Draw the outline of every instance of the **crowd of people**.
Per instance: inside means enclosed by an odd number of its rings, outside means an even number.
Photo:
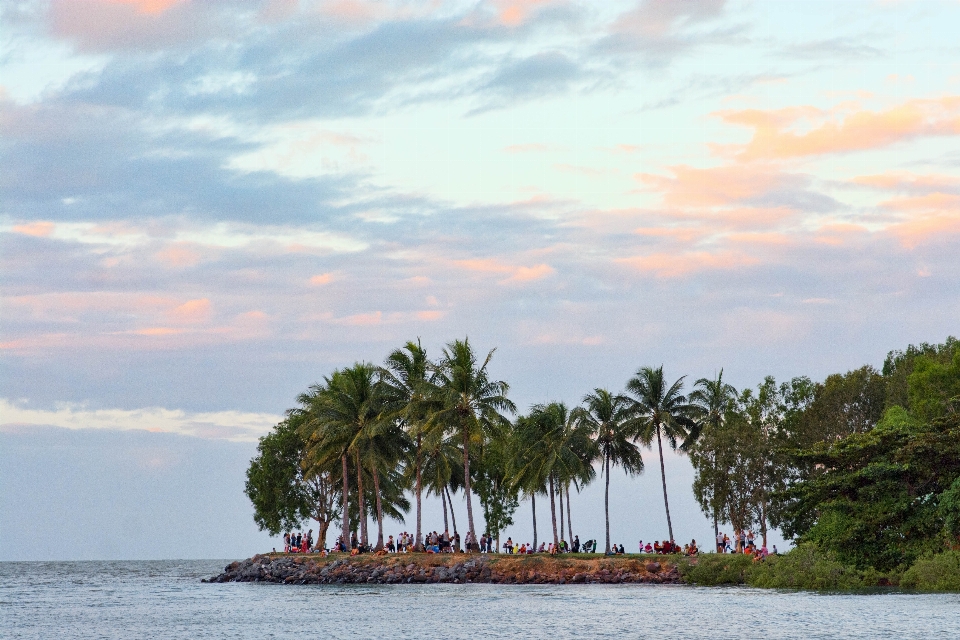
[[[716,553],[740,553],[748,555],[752,555],[755,562],[761,561],[771,554],[775,555],[779,552],[774,544],[771,551],[764,545],[757,547],[754,533],[751,531],[740,531],[739,534],[734,534],[733,541],[729,536],[722,532],[718,533],[716,539]]]
[[[424,538],[424,552],[429,553],[455,553],[466,552],[495,553],[495,539],[485,532],[476,543],[469,531],[462,541],[460,534],[456,531],[451,535],[447,529],[441,533],[434,531],[427,533]],[[347,543],[340,535],[331,549],[314,548],[313,529],[306,532],[284,533],[284,553],[305,553],[350,552],[353,556],[374,550],[361,543],[355,531]],[[577,535],[569,545],[563,538],[556,545],[552,542],[542,542],[537,548],[534,544],[515,542],[510,536],[502,545],[503,553],[521,555],[539,553],[553,555],[567,553],[596,553],[597,542],[594,538],[582,544]],[[753,531],[741,531],[732,538],[721,532],[716,537],[716,553],[740,553],[753,555],[755,561],[760,562],[769,555],[778,553],[775,544],[770,551],[765,545],[757,548]],[[647,554],[681,554],[691,556],[699,554],[700,550],[695,539],[681,547],[672,540],[639,542],[639,552]],[[414,551],[416,543],[413,534],[402,532],[395,538],[391,534],[380,553],[408,553]],[[607,555],[621,555],[625,553],[624,545],[613,544]]]

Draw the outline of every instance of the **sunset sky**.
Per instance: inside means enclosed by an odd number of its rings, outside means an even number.
[[[363,360],[379,363],[390,350],[418,336],[433,356],[452,338],[468,336],[481,351],[497,347],[492,373],[508,381],[518,406],[559,399],[574,404],[596,385],[618,390],[639,366],[664,364],[669,376],[710,377],[722,367],[736,387],[755,386],[765,375],[814,377],[881,362],[887,351],[921,341],[940,342],[960,324],[960,2],[791,2],[337,1],[56,0],[3,3],[0,66],[0,293],[0,425],[21,435],[34,425],[107,430],[141,429],[250,443],[267,431],[300,392],[336,367]]]

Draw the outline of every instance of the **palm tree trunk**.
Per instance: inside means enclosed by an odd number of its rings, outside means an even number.
[[[556,512],[554,481],[553,476],[550,474],[549,481],[549,490],[551,509],[553,535],[553,539],[555,547],[559,544],[558,534]]]
[[[605,458],[605,471],[606,475],[605,484],[605,511],[606,533],[605,553],[610,554],[610,531],[609,508],[609,495],[610,473],[610,458],[608,454]]]
[[[565,490],[566,494],[567,508],[567,512],[568,532],[571,543],[574,537],[572,526],[572,521],[570,503],[569,484],[568,482]]]
[[[441,489],[440,493],[443,507],[443,512],[444,530],[449,531],[448,519],[447,508],[447,503],[445,491]]]
[[[668,528],[669,538],[670,542],[674,540],[670,515],[665,476],[665,470],[660,429],[660,425],[658,423],[656,428],[660,463],[662,480],[663,492]]]
[[[558,488],[559,498],[559,507],[560,529],[560,540],[565,540],[564,504],[563,491],[562,483],[557,483],[561,485]]]
[[[347,456],[348,455],[344,454],[341,457],[342,469],[342,540],[345,547],[349,548],[350,543],[349,512],[349,474]]]
[[[453,529],[453,533],[457,533],[457,527],[456,522],[455,515],[452,503],[452,497],[447,487],[444,487],[444,491],[446,492],[447,496],[447,501],[449,505],[450,512],[451,522]]]
[[[422,538],[422,489],[421,466],[422,436],[418,432],[417,437],[416,462],[416,536],[414,548],[417,551],[423,551]]]
[[[362,479],[362,468],[359,453],[356,456],[358,491],[359,523],[360,525],[360,541],[363,546],[368,547],[369,545],[367,526],[367,519],[365,511],[365,502],[364,489]]]
[[[476,537],[472,507],[470,469],[469,456],[469,431],[465,426],[463,432],[463,446],[464,484],[464,489],[466,501],[468,520],[468,530],[472,538]]]
[[[536,551],[538,542],[537,529],[536,509],[535,504],[535,494],[531,494],[531,501],[533,521],[533,542],[534,550]]]
[[[378,535],[375,550],[379,551],[384,547],[383,527],[383,514],[378,471],[375,467],[373,470],[373,476],[375,491],[378,531]]]

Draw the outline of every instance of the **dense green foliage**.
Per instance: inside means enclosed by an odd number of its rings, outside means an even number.
[[[824,589],[859,588],[899,582],[917,589],[944,589],[954,585],[960,541],[960,342],[950,337],[944,344],[912,346],[889,354],[881,372],[866,366],[816,382],[802,376],[781,384],[769,376],[756,387],[737,391],[718,374],[714,379],[700,378],[686,396],[682,377],[670,383],[662,368],[641,367],[620,394],[597,388],[573,408],[559,401],[534,405],[526,415],[515,416],[507,383],[491,378],[489,367],[494,351],[479,359],[468,340],[450,342],[434,362],[417,341],[391,353],[382,368],[363,362],[334,372],[299,397],[298,404],[261,444],[248,472],[247,493],[254,504],[257,524],[274,533],[317,518],[323,535],[331,519],[340,518],[343,538],[358,532],[361,544],[368,545],[367,520],[372,516],[377,524],[377,547],[383,544],[383,517],[402,519],[410,507],[407,491],[416,497],[418,545],[422,492],[441,498],[445,525],[459,531],[452,496],[462,494],[467,509],[466,532],[498,534],[513,523],[520,498],[529,496],[535,542],[538,535],[537,503],[546,504],[553,543],[574,537],[570,495],[601,475],[605,480],[605,505],[609,504],[609,473],[618,466],[631,475],[644,471],[641,447],[657,448],[669,539],[673,539],[662,445],[689,454],[696,473],[692,493],[713,524],[730,523],[735,533],[758,529],[765,547],[768,527],[778,527],[798,544],[792,552],[757,563],[748,555],[706,557],[685,567],[689,580],[704,584],[745,583],[757,586]],[[479,498],[485,528],[474,528],[473,494]],[[610,513],[605,506],[608,550]]]
[[[870,567],[883,571],[908,566],[925,554],[940,552],[957,544],[960,531],[960,412],[960,345],[952,338],[942,345],[914,347],[889,355],[881,381],[888,394],[884,401],[885,411],[873,427],[867,421],[848,434],[820,440],[809,446],[802,428],[806,423],[802,414],[797,421],[799,435],[785,438],[783,447],[789,454],[786,461],[786,488],[779,493],[780,509],[778,516],[785,534],[816,545],[835,554],[839,561],[864,569]],[[872,407],[868,415],[875,415],[877,382],[860,383],[862,406]]]
[[[925,591],[947,591],[960,592],[960,551],[951,550],[943,553],[926,555],[917,560],[903,575],[900,581],[900,587]]]

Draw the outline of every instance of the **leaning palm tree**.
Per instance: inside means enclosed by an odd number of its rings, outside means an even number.
[[[438,406],[425,423],[425,429],[439,428],[460,438],[462,448],[464,479],[464,492],[467,506],[468,530],[472,538],[476,539],[472,505],[470,462],[471,443],[481,445],[487,436],[509,422],[502,412],[515,412],[515,406],[506,396],[509,386],[506,382],[489,379],[487,368],[495,350],[491,350],[479,367],[469,339],[453,341],[446,346],[440,360],[434,368],[435,376],[431,396]]]
[[[723,380],[722,368],[715,379],[700,378],[696,381],[695,386],[689,397],[690,403],[696,407],[697,417],[701,431],[718,432],[722,429],[726,414],[736,399],[738,393],[734,387]],[[715,539],[718,535],[718,498],[719,490],[715,483],[709,489],[709,504],[712,515]],[[714,451],[701,451],[704,447],[696,447],[705,459],[703,462],[714,468],[716,464]],[[711,476],[715,481],[717,477],[715,469]]]
[[[633,396],[633,409],[639,429],[639,439],[647,446],[651,446],[655,436],[658,445],[664,500],[668,526],[669,540],[674,540],[666,485],[662,443],[662,438],[666,437],[672,449],[676,450],[679,446],[685,451],[695,439],[698,427],[694,417],[697,410],[682,393],[684,376],[680,378],[671,385],[666,384],[662,366],[656,369],[648,367],[641,368],[627,384],[627,392]]]
[[[410,466],[416,501],[416,530],[415,549],[422,550],[422,479],[424,426],[430,407],[428,400],[430,364],[425,350],[418,341],[409,341],[403,348],[393,351],[387,358],[385,364],[379,371],[380,379],[384,385],[384,398],[387,417],[395,419],[401,423],[413,440],[414,446],[411,453]]]
[[[601,462],[601,469],[605,476],[605,516],[606,528],[605,553],[611,553],[610,532],[609,499],[610,471],[612,465],[620,465],[628,475],[636,475],[643,472],[644,466],[641,452],[634,442],[636,435],[635,424],[632,418],[632,407],[629,399],[621,395],[615,395],[604,389],[596,388],[593,393],[586,395],[583,399],[584,406],[575,410],[575,416],[580,425],[588,430],[592,437],[594,446],[592,450]]]

